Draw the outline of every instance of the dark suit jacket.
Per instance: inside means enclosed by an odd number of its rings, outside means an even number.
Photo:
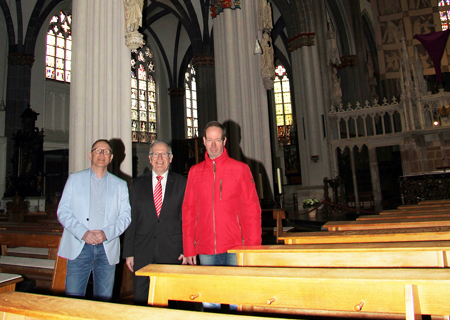
[[[186,183],[186,178],[176,173],[169,171],[167,181],[163,202],[159,219],[157,216],[153,198],[152,171],[137,178],[132,181],[130,189],[131,219],[131,223],[125,233],[123,253],[125,257],[134,257],[134,272],[151,263],[170,264],[180,264],[178,257],[183,252],[182,233],[182,206]]]

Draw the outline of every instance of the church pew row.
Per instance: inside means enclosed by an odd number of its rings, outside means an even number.
[[[396,212],[388,214],[364,215],[360,215],[356,220],[369,220],[392,219],[398,219],[421,218],[431,218],[450,217],[450,211],[448,212],[412,212],[414,213],[408,212],[404,212],[402,213]]]
[[[20,282],[24,279],[19,275],[15,274],[4,273],[0,273],[0,293],[11,291],[15,290],[16,283]]]
[[[168,305],[168,300],[238,304],[238,310],[253,311],[272,309],[273,312],[281,312],[301,314],[322,314],[337,315],[348,314],[355,317],[367,317],[369,313],[393,319],[393,315],[401,315],[411,320],[422,314],[445,316],[450,314],[450,269],[439,268],[421,269],[378,269],[334,268],[303,268],[225,267],[169,265],[149,265],[135,272],[139,276],[146,276],[150,278],[149,305],[164,307]]]
[[[57,256],[57,252],[62,234],[61,232],[29,230],[0,230],[0,242],[2,250],[2,254],[0,257],[0,272],[19,274],[25,278],[35,280],[36,282],[36,288],[50,291],[55,294],[61,294],[65,292],[66,259]],[[28,254],[22,256],[13,250],[13,255],[9,255],[10,248],[43,248],[48,250],[48,254],[39,259],[36,254]]]
[[[450,199],[439,199],[435,200],[427,200],[421,201],[417,204],[420,205],[433,205],[437,204],[444,205],[450,205]]]
[[[435,217],[433,218],[420,218],[398,219],[390,219],[368,220],[344,221],[329,221],[324,224],[321,228],[331,231],[360,230],[388,229],[409,228],[429,227],[433,227],[450,226],[450,217]]]
[[[112,320],[161,319],[176,319],[191,320],[214,319],[222,320],[227,319],[245,320],[262,319],[260,317],[233,315],[168,309],[144,307],[139,306],[109,303],[43,295],[22,293],[23,292],[8,292],[0,294],[0,319],[7,320],[56,319],[73,320],[91,319],[104,320]]]
[[[237,247],[227,251],[231,253],[236,253],[239,266],[276,267],[316,267],[323,268],[327,267],[340,268],[448,268],[450,261],[450,241],[427,241],[425,242],[368,243],[334,244],[273,245]]]
[[[431,241],[450,240],[450,227],[423,227],[421,228],[385,229],[349,231],[338,231],[330,232],[326,231],[310,232],[296,232],[283,234],[279,239],[286,244],[319,244],[342,243],[363,243],[386,242],[398,242],[421,241]]]

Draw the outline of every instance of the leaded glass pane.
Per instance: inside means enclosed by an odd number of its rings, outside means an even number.
[[[277,126],[281,126],[284,125],[284,116],[276,116],[277,124]]]
[[[52,17],[48,27],[47,37],[46,39],[47,43],[46,50],[46,78],[66,82],[70,82],[71,74],[71,16],[67,16],[62,10],[59,14]]]
[[[275,106],[278,135],[278,145],[280,148],[286,145],[291,144],[290,133],[290,129],[293,122],[290,88],[289,79],[287,75],[286,70],[283,66],[280,65],[279,64],[275,70],[276,76],[274,82],[274,92]]]
[[[145,121],[146,123],[147,119],[147,112],[145,111],[140,111],[140,112],[139,120],[141,121]]]
[[[285,102],[284,107],[284,113],[287,115],[291,115],[292,113],[291,104],[286,104]]]
[[[133,88],[137,88],[137,80],[132,78],[131,81],[131,87]]]
[[[274,86],[274,92],[277,93],[281,92],[281,82],[276,80],[275,79]]]
[[[186,116],[187,134],[187,138],[197,137],[198,133],[198,124],[197,115],[198,117],[197,108],[197,103],[196,99],[197,99],[196,87],[195,70],[192,64],[189,64],[186,71],[185,76],[185,98]]]
[[[131,116],[132,120],[138,120],[138,111],[136,110],[131,110]]]
[[[140,142],[143,143],[148,143],[148,133],[146,132],[141,132],[140,135]]]

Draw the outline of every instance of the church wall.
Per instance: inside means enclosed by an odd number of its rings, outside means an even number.
[[[9,45],[7,34],[5,19],[0,19],[0,41],[3,45],[0,46],[0,100],[6,100],[6,91],[7,69],[8,44]],[[4,122],[0,122],[0,128],[3,128],[3,130],[0,130],[0,136],[4,135]]]
[[[46,35],[50,18],[62,10],[71,13],[71,2],[67,1],[59,5],[49,14],[40,31],[36,42],[35,53],[35,61],[32,69],[31,76],[30,105],[32,109],[40,114],[36,122],[36,127],[40,128],[44,128],[45,137],[44,138],[44,150],[67,149],[69,136],[69,116],[70,94],[70,84],[63,83],[58,81],[50,80],[45,78]]]

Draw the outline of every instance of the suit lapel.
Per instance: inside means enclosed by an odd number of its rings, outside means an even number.
[[[164,194],[164,197],[161,209],[160,215],[163,213],[166,201],[168,203],[170,203],[170,200],[172,193],[174,185],[174,181],[170,171],[168,173],[166,186]]]

